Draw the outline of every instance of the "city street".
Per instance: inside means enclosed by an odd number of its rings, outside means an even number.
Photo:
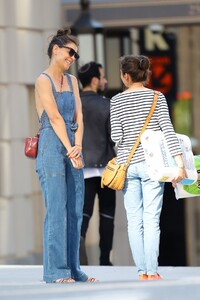
[[[91,300],[89,299],[101,300],[99,299],[132,300],[186,300],[190,299],[195,300],[200,300],[200,267],[160,267],[159,272],[163,275],[164,279],[160,281],[138,281],[135,267],[111,267],[85,266],[81,268],[89,275],[99,279],[99,283],[83,283],[61,284],[47,284],[42,281],[42,266],[2,266],[0,268],[0,299],[16,299],[20,300],[45,299],[83,299]]]

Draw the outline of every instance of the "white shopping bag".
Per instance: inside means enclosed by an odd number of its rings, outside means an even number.
[[[145,158],[147,162],[149,175],[152,180],[164,182],[171,182],[178,172],[178,168],[176,164],[175,160],[170,153],[162,131],[155,131],[148,129],[141,135],[141,143],[143,147],[145,155]],[[192,150],[190,139],[186,135],[178,134],[177,135],[183,154],[183,158],[188,178],[182,179],[181,183],[185,185],[189,185],[194,184],[197,180],[197,172],[195,167],[194,156]]]

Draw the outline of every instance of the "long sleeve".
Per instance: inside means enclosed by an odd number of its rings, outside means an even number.
[[[174,156],[182,153],[179,143],[170,118],[169,113],[168,107],[165,96],[162,94],[160,94],[159,99],[160,97],[158,104],[158,118],[160,127],[163,133],[168,146],[170,152],[172,156]]]
[[[120,121],[120,117],[118,113],[117,112],[117,106],[116,99],[114,96],[111,100],[110,105],[110,110],[111,128],[111,136],[112,140],[116,143],[117,146],[121,141],[123,136],[122,125]]]

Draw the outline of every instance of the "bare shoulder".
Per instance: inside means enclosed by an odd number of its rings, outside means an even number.
[[[70,76],[73,88],[74,93],[76,93],[77,94],[79,89],[78,84],[77,78],[73,75],[69,74],[68,75]]]
[[[48,78],[48,77],[43,74],[40,74],[36,79],[35,83],[35,87],[38,88],[45,86],[48,86],[50,83],[49,79]]]
[[[77,79],[74,75],[70,74],[67,75],[69,75],[71,79],[73,84],[77,84]]]
[[[71,79],[76,81],[77,80],[75,76],[71,74],[68,73],[68,74],[71,78]]]
[[[45,74],[41,73],[36,79],[36,82],[40,82],[38,83],[42,82],[42,83],[50,81],[49,80],[49,79]]]

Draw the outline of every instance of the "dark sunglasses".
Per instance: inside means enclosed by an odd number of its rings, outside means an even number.
[[[78,60],[80,56],[79,55],[73,48],[66,46],[61,46],[61,48],[65,48],[69,50],[69,54],[71,58],[72,57],[74,56],[75,60]]]

